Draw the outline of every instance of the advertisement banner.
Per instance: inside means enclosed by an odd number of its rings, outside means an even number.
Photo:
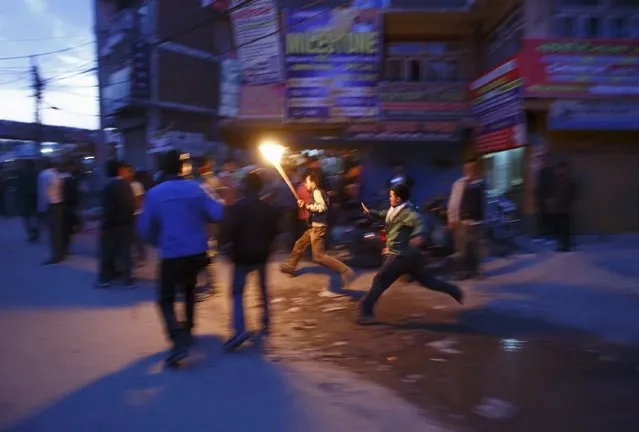
[[[434,120],[459,120],[467,116],[469,111],[467,83],[441,83],[397,82],[381,82],[378,86],[380,117],[385,120],[411,120],[415,121]]]
[[[386,121],[388,122],[370,123],[362,123],[351,125],[346,132],[348,138],[355,140],[391,140],[414,141],[453,141],[457,140],[457,122],[449,121],[428,121],[424,122],[416,121]]]
[[[278,35],[279,25],[279,18],[276,6],[275,0],[257,0],[239,8],[231,13],[231,19],[238,56],[242,71],[242,83],[246,85],[256,85],[278,83],[282,81],[282,73],[280,43]],[[243,0],[232,0],[231,8],[247,2]]]
[[[378,102],[376,90],[379,74],[381,47],[380,14],[378,10],[364,10],[340,8],[326,11],[303,11],[287,13],[285,20],[288,31],[285,38],[285,67],[287,86],[287,116],[289,120],[309,122],[333,122],[376,121],[378,113]]]
[[[526,140],[525,115],[523,104],[523,80],[521,75],[519,58],[515,57],[503,63],[470,84],[471,110],[479,125],[476,131],[475,144],[479,154],[505,150],[523,146]]]
[[[639,96],[639,41],[572,40],[558,39],[530,39],[524,41],[524,49],[521,56],[523,62],[523,72],[526,79],[525,88],[525,97],[554,98],[583,98]]]
[[[283,98],[284,88],[283,84],[270,84],[272,85],[252,86],[241,86],[240,92],[239,113],[239,117],[245,119],[274,119],[281,120],[283,113]]]
[[[220,95],[219,116],[233,118],[238,116],[239,112],[240,90],[240,65],[238,61],[234,59],[224,59],[221,64]]]
[[[548,128],[552,130],[639,130],[639,102],[623,100],[619,101],[575,100],[560,100],[552,103],[548,113]]]

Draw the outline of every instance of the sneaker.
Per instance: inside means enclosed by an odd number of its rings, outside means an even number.
[[[178,366],[179,362],[187,358],[189,354],[187,346],[182,344],[177,344],[170,350],[165,362],[168,366]]]
[[[225,343],[223,347],[226,352],[232,352],[236,350],[240,347],[246,342],[254,336],[254,333],[250,331],[244,331],[235,335]]]
[[[464,293],[460,287],[456,285],[451,285],[451,289],[448,293],[455,301],[461,305],[464,301]]]
[[[295,277],[296,275],[296,269],[292,267],[287,264],[281,264],[280,267],[280,271],[285,274],[290,275],[288,276]]]
[[[364,326],[376,324],[377,322],[374,316],[375,315],[362,313],[360,312],[357,317],[356,319],[356,323],[361,326]]]

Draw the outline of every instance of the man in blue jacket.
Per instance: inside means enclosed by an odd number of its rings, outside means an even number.
[[[207,264],[208,238],[207,228],[209,223],[221,222],[224,206],[207,195],[197,182],[181,178],[182,164],[179,152],[171,151],[165,157],[163,171],[167,177],[165,181],[150,190],[145,199],[142,213],[138,220],[139,233],[158,248],[160,253],[159,290],[158,305],[162,314],[166,331],[173,344],[172,348],[166,361],[169,365],[175,364],[188,356],[188,349],[192,342],[192,330],[194,326],[195,287],[199,271]],[[174,309],[177,287],[184,289],[186,323],[182,325],[177,322]]]

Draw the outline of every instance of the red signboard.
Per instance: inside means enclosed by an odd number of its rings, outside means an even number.
[[[639,97],[639,41],[576,40],[556,39],[530,39],[524,41],[524,49],[521,57],[525,80],[525,96],[545,98],[574,98],[578,99],[604,97]]]

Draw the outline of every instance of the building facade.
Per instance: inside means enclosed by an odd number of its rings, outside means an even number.
[[[204,10],[199,0],[176,1],[168,0],[96,0],[95,27],[97,43],[101,117],[102,128],[115,128],[123,138],[125,159],[133,164],[144,167],[153,167],[155,163],[153,154],[163,150],[167,142],[179,142],[182,150],[195,153],[210,152],[218,140],[218,120],[220,59],[222,54],[231,50],[232,40],[228,18],[214,9]]]

